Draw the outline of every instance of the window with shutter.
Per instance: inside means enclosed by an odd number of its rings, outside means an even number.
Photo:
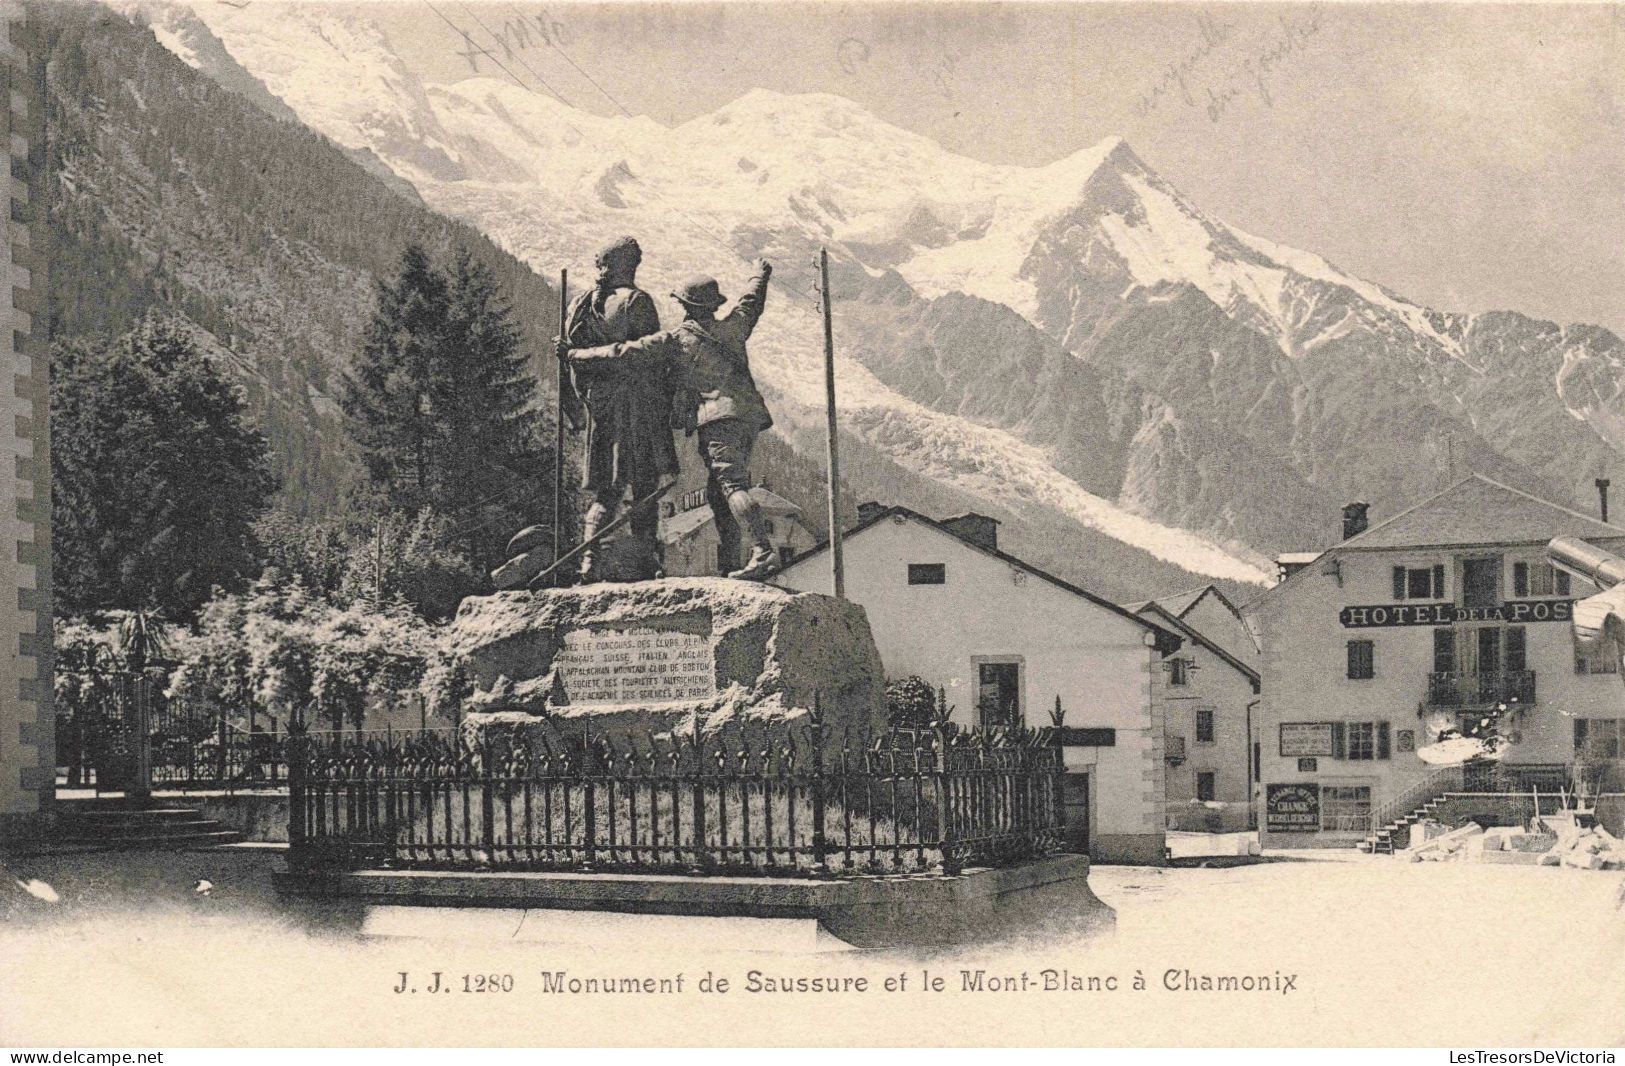
[[[1352,640],[1347,642],[1347,678],[1365,680],[1374,678],[1374,642],[1370,640]]]
[[[1407,585],[1406,568],[1395,566],[1393,570],[1393,599],[1402,600],[1406,598]]]
[[[1573,722],[1573,730],[1574,748],[1576,752],[1580,752],[1585,746],[1588,736],[1589,721],[1585,719],[1575,718]]]
[[[1391,746],[1390,723],[1386,721],[1376,722],[1376,758],[1380,760],[1389,760],[1391,753]]]
[[[1434,655],[1434,672],[1444,674],[1453,673],[1455,668],[1455,635],[1453,630],[1447,627],[1433,629]]]
[[[1446,598],[1445,586],[1445,567],[1441,564],[1436,564],[1433,568],[1433,596],[1437,599],[1442,599]]]
[[[1521,672],[1527,669],[1526,634],[1524,627],[1508,627],[1505,633],[1505,669],[1509,672]]]
[[[1332,726],[1332,754],[1333,758],[1341,760],[1346,758],[1346,736],[1345,723],[1335,722]]]
[[[1513,571],[1514,595],[1520,598],[1527,596],[1529,591],[1528,564],[1523,562],[1514,563]]]
[[[1195,738],[1197,742],[1210,743],[1215,741],[1215,708],[1205,706],[1196,708],[1195,715]]]

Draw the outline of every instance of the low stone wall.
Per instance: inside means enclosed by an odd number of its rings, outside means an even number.
[[[1167,863],[1167,848],[1165,834],[1095,834],[1090,838],[1090,860],[1102,864],[1121,865],[1144,865],[1161,866]]]
[[[563,873],[467,873],[376,870],[324,875],[278,874],[278,889],[292,896],[328,898],[379,905],[479,907],[520,910],[571,910],[643,914],[816,919],[829,934],[857,947],[919,947],[975,943],[1040,932],[1082,933],[1111,928],[1116,914],[1093,894],[1087,883],[1089,859],[1067,854],[1007,868],[969,870],[958,876],[834,879]]]
[[[210,794],[185,797],[181,803],[199,806],[203,817],[217,820],[226,826],[243,833],[246,840],[252,842],[286,843],[288,839],[289,807],[289,795],[284,791],[229,794]]]

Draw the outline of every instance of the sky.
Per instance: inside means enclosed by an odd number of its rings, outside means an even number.
[[[1040,165],[1115,135],[1206,212],[1251,233],[1321,254],[1343,268],[1432,307],[1461,311],[1511,309],[1564,322],[1595,322],[1625,334],[1625,5],[1142,3],[1017,4],[691,3],[547,4],[401,0],[367,7],[426,81],[456,80],[476,72],[513,77],[587,111],[644,114],[671,125],[708,112],[753,88],[845,95],[890,122],[986,162]],[[490,52],[473,52],[453,24]]]

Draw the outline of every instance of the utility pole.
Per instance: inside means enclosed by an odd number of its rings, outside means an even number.
[[[824,335],[827,432],[827,513],[833,575],[833,595],[840,600],[845,598],[843,541],[838,512],[838,484],[839,476],[835,374],[832,322],[832,295],[830,290],[827,248],[821,248],[819,262]]]
[[[375,570],[374,593],[374,608],[381,610],[383,603],[383,558],[382,519],[375,522]]]
[[[555,462],[552,517],[553,521],[552,563],[558,565],[562,552],[564,474],[566,365],[564,357],[568,324],[568,271],[565,267],[560,273],[559,294],[559,341],[555,352],[557,376],[556,401]]]

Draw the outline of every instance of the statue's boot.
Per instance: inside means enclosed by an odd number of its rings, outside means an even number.
[[[746,491],[737,491],[729,494],[727,502],[739,525],[749,531],[753,542],[752,552],[744,567],[729,574],[730,578],[749,580],[765,580],[780,571],[783,565],[779,554],[769,540],[765,518],[758,503]]]
[[[753,546],[752,553],[744,567],[729,574],[730,578],[746,580],[765,581],[780,572],[783,567],[783,561],[777,550],[769,543],[763,542]]]

